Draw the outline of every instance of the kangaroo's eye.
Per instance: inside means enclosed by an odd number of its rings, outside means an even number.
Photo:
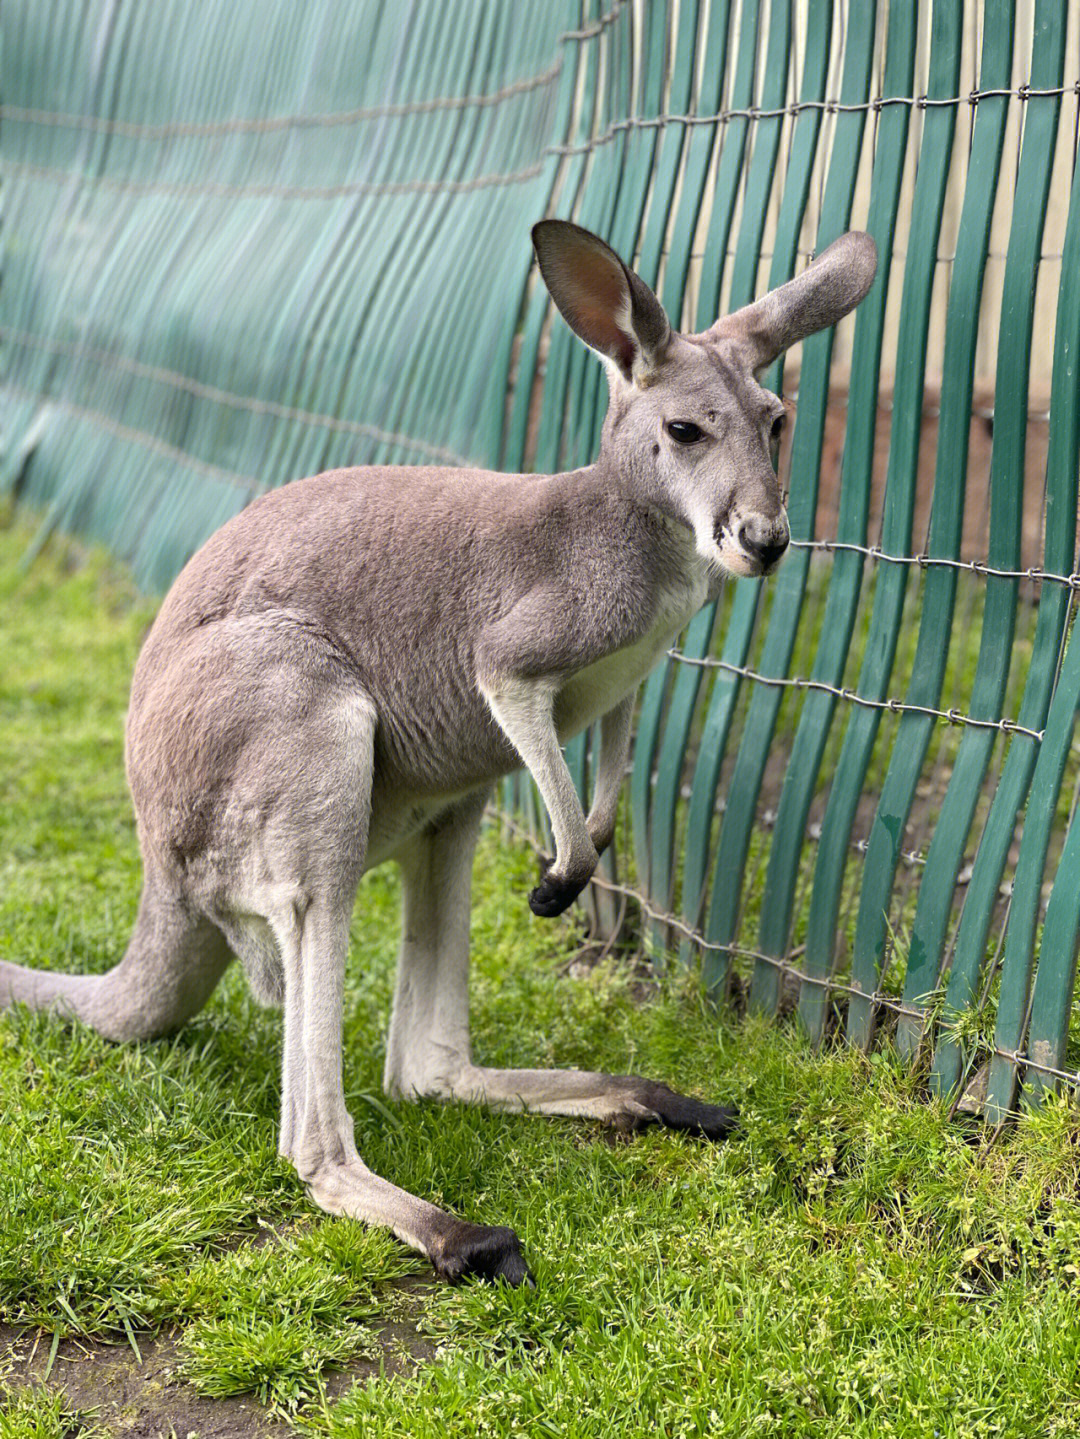
[[[692,444],[702,439],[704,434],[700,427],[692,422],[681,420],[674,420],[667,422],[666,427],[669,434],[679,444]]]
[[[786,424],[786,417],[785,413],[779,413],[774,418],[771,425],[769,439],[769,448],[774,468],[778,467],[781,436]]]

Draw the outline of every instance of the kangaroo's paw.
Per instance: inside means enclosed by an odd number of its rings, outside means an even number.
[[[551,873],[553,861],[545,858],[540,860],[540,882],[529,894],[529,906],[533,913],[540,917],[554,917],[564,912],[582,892],[588,883],[590,876],[586,875],[579,879],[564,879]]]

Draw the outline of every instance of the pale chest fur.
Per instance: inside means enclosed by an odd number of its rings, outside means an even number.
[[[559,689],[555,703],[556,726],[560,741],[564,742],[602,716],[639,685],[706,600],[708,592],[706,566],[694,564],[684,574],[675,576],[660,594],[653,623],[646,634],[568,678]]]

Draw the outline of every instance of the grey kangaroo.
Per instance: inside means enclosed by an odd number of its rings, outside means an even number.
[[[472,1059],[467,994],[471,863],[492,781],[524,763],[550,814],[555,852],[528,899],[535,915],[556,916],[583,890],[612,835],[636,689],[726,572],[750,577],[774,570],[790,540],[773,454],[784,417],[782,401],[756,384],[754,373],[804,336],[834,324],[866,295],[877,265],[873,240],[853,231],[829,246],[799,277],[698,334],[675,334],[656,296],[601,239],[569,223],[544,220],[532,232],[542,277],[568,325],[606,363],[611,395],[597,462],[567,474],[523,476],[453,468],[355,467],[300,480],[263,495],[216,533],[188,563],[162,604],[136,665],[127,723],[126,760],[146,878],[133,936],[120,963],[102,976],[66,976],[0,963],[0,1003],[54,1008],[115,1040],[145,1039],[175,1030],[204,1005],[234,954],[240,958],[256,998],[284,1009],[280,1146],[322,1209],[388,1227],[449,1279],[474,1274],[521,1284],[530,1274],[513,1230],[464,1222],[372,1173],[359,1157],[343,1094],[343,987],[351,910],[362,873],[392,857],[403,872],[403,930],[384,1074],[386,1092],[637,1125],[656,1123],[717,1139],[733,1128],[735,1113],[633,1075],[487,1068]],[[596,719],[602,736],[595,795],[586,818],[559,746]]]

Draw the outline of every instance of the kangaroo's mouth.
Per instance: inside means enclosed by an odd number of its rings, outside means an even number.
[[[757,520],[753,517],[734,526],[728,523],[718,525],[714,533],[718,562],[724,570],[739,577],[757,577],[770,575],[778,568],[789,546],[790,534],[785,519],[778,523]]]

